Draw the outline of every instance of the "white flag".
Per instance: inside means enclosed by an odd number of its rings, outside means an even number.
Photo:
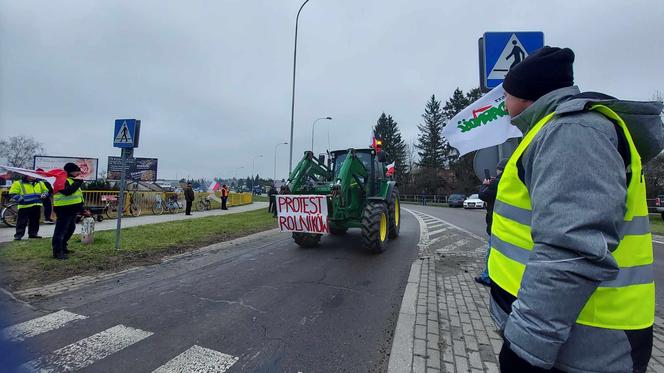
[[[463,110],[450,120],[444,128],[442,134],[448,141],[450,145],[458,150],[460,156],[472,151],[504,143],[508,139],[523,136],[520,130],[515,126],[511,124],[510,118],[505,107],[504,91],[501,84]]]
[[[7,171],[24,175],[32,177],[36,179],[40,179],[45,180],[54,185],[56,178],[51,176],[45,176],[38,173],[34,170],[15,167],[0,165],[0,169],[4,169]]]

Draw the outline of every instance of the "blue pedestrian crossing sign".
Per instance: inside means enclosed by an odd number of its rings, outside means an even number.
[[[119,148],[134,148],[138,146],[138,140],[140,129],[140,121],[135,119],[116,119],[115,124],[113,146]]]
[[[483,69],[482,74],[483,86],[489,89],[494,88],[503,82],[505,76],[510,69],[525,58],[531,53],[543,47],[544,45],[544,36],[543,32],[486,32],[483,37],[483,60],[481,64]]]

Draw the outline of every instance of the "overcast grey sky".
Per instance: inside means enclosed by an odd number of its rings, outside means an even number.
[[[159,178],[231,176],[241,166],[239,176],[249,176],[254,155],[265,155],[256,161],[256,174],[272,176],[275,144],[289,140],[294,20],[301,0],[134,1],[30,1],[0,0],[0,136],[31,135],[45,144],[48,154],[100,158],[100,168],[106,168],[106,156],[120,154],[111,144],[114,118],[137,118],[142,120],[141,144],[134,155],[159,158]],[[464,90],[478,86],[477,39],[486,31],[544,31],[546,44],[571,47],[576,53],[575,78],[582,89],[600,91],[626,99],[645,100],[664,90],[664,7],[661,0],[639,1],[571,1],[311,0],[300,14],[295,121],[294,164],[310,144],[311,122],[318,117],[331,115],[335,120],[317,124],[316,153],[327,148],[327,127],[333,148],[364,147],[370,144],[371,127],[383,110],[394,117],[407,141],[415,139],[425,103],[432,93],[445,100],[457,86]],[[278,150],[278,177],[287,176],[288,145]]]

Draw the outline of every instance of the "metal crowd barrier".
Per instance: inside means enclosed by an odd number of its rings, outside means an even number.
[[[177,195],[179,201],[184,208],[185,202],[183,193],[146,191],[127,191],[125,194],[125,209],[127,209],[132,199],[139,204],[141,211],[141,215],[152,215],[152,206],[160,200],[164,203],[175,195]],[[112,201],[116,201],[119,195],[119,191],[99,191],[85,190],[83,193],[86,206],[95,207],[104,207],[108,203]],[[245,205],[253,202],[251,193],[230,193],[227,203],[228,207]],[[215,198],[210,199],[212,209],[220,209],[220,192],[214,192]],[[196,202],[200,199],[204,198],[212,193],[205,192],[195,193],[196,195],[193,208],[196,209]]]

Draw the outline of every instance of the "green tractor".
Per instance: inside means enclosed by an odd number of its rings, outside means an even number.
[[[361,228],[364,247],[373,252],[380,253],[385,251],[387,240],[398,238],[400,227],[400,206],[399,191],[393,178],[386,175],[387,168],[385,151],[377,151],[373,148],[353,149],[332,151],[326,163],[324,155],[316,158],[311,151],[306,151],[303,158],[292,172],[288,181],[289,194],[298,195],[326,195],[328,211],[328,224],[331,235],[344,235],[349,228]],[[322,235],[318,234],[293,232],[293,238],[300,247],[314,247],[320,242]]]

